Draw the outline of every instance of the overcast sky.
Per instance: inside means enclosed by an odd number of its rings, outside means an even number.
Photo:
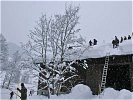
[[[66,2],[67,4],[80,5],[80,9],[79,14],[80,17],[79,22],[80,22],[79,26],[81,29],[80,34],[88,41],[91,39],[95,38],[99,41],[101,41],[105,40],[106,42],[111,40],[115,35],[119,37],[131,34],[132,30],[132,2],[130,1],[75,1],[71,2],[59,1],[2,1],[1,4],[1,26],[0,30],[7,40],[8,41],[18,44],[21,42],[25,43],[28,39],[27,35],[29,34],[29,30],[32,30],[33,28],[36,24],[36,22],[41,15],[42,13],[46,14],[50,16],[56,14],[63,14],[65,7]]]

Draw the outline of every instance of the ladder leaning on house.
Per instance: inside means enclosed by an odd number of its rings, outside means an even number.
[[[109,59],[109,57],[110,53],[107,53],[105,58],[105,62],[102,75],[102,79],[100,87],[100,94],[105,88],[106,80],[108,67]]]

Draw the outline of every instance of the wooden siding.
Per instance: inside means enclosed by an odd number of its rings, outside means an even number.
[[[88,85],[91,89],[94,95],[95,93],[95,95],[99,94],[99,87],[101,83],[101,81],[102,73],[105,61],[105,57],[100,57],[102,58],[93,58],[83,59],[88,61],[87,62],[87,63],[89,67],[88,68],[86,74],[86,85]],[[131,91],[133,91],[133,58],[132,60],[133,56],[133,55],[113,55],[109,57],[110,61],[109,59],[109,66],[113,66],[113,65],[117,66],[124,65],[129,65],[129,70],[131,71],[129,71],[131,82]]]

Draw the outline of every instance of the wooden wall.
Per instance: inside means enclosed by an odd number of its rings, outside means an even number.
[[[101,83],[101,81],[102,73],[105,61],[105,57],[101,57],[103,58],[92,58],[86,59],[89,67],[88,68],[86,74],[86,85],[88,85],[91,89],[92,93],[96,95],[99,94],[99,89],[100,89],[99,87]],[[131,82],[131,91],[133,91],[133,64],[132,57],[133,55],[112,55],[114,56],[110,56],[109,59],[110,59],[109,62],[109,67],[111,64],[111,66],[115,65],[115,66],[123,65],[127,64],[125,65],[129,64],[130,71],[129,71]]]

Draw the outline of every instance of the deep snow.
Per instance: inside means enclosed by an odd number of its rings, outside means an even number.
[[[105,43],[92,46],[91,47],[87,45],[85,45],[81,47],[74,48],[70,50],[69,49],[69,54],[72,54],[68,56],[67,59],[67,60],[71,59],[70,60],[78,59],[93,58],[103,57],[106,56],[107,53],[110,53],[110,55],[120,55],[133,54],[133,39],[130,40],[126,40],[119,44],[118,48],[113,48],[113,46],[111,42],[109,43]]]
[[[117,91],[112,88],[109,88],[105,89],[104,93],[100,95],[92,95],[92,93],[89,87],[82,84],[80,84],[78,85],[73,88],[72,89],[71,93],[69,94],[65,94],[65,95],[63,94],[58,96],[54,95],[51,96],[51,99],[83,99],[81,100],[86,99],[104,99],[102,100],[108,99],[115,100],[113,99],[126,100],[133,100],[133,92],[131,92],[127,90],[124,89],[120,91]],[[1,100],[9,100],[10,94],[9,96],[10,92],[10,91],[6,89],[1,89],[1,93],[0,93],[1,95],[0,96]],[[31,100],[35,99],[38,100],[49,99],[45,96],[42,96],[36,95],[36,91],[35,94],[32,96],[28,96],[28,98],[27,100],[29,100],[29,99]],[[16,100],[16,96],[15,94],[13,98],[15,100]],[[27,89],[29,85],[26,85]],[[19,98],[17,99],[18,100],[19,100]]]

